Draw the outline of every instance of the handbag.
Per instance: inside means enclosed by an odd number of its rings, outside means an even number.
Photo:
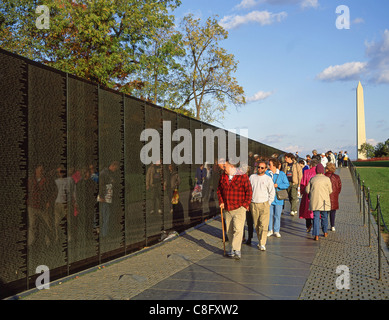
[[[286,189],[282,190],[276,190],[276,195],[278,200],[285,200],[289,199],[289,197],[288,193]]]
[[[284,200],[289,199],[289,195],[288,194],[287,189],[282,189],[284,190],[276,190],[276,196],[278,200]],[[277,182],[279,175],[278,175],[276,180],[275,183]]]
[[[174,205],[178,204],[179,200],[179,196],[178,189],[175,189],[173,193],[172,200],[171,198],[171,203]]]

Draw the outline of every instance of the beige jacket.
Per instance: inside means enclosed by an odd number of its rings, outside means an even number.
[[[322,174],[317,174],[316,176],[312,177],[307,186],[306,191],[309,196],[310,202],[310,211],[331,211],[331,204],[330,195],[332,192],[332,184],[329,178]]]

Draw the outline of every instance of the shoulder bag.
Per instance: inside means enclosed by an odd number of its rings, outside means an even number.
[[[281,190],[277,190],[276,188],[276,196],[278,200],[284,200],[289,199],[289,197],[288,193],[286,189]],[[279,175],[278,175],[276,180],[275,183],[277,182]]]

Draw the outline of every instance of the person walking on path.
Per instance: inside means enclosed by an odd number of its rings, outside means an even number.
[[[320,225],[320,220],[323,233],[324,233],[324,238],[328,236],[327,230],[328,226],[328,213],[331,209],[330,195],[332,192],[332,186],[330,178],[324,176],[325,170],[323,166],[320,162],[316,167],[316,174],[309,182],[306,188],[306,191],[310,198],[310,210],[313,211],[314,218],[313,221],[313,231],[312,231],[315,241],[319,241]]]
[[[288,152],[285,156],[285,162],[282,167],[282,170],[286,175],[288,179],[289,183],[288,191],[289,199],[291,206],[291,210],[290,214],[293,216],[297,213],[299,200],[298,195],[299,190],[300,192],[300,185],[302,177],[302,169],[295,159],[294,155]]]
[[[329,162],[327,157],[325,153],[322,153],[321,156],[321,163],[325,169],[326,164]]]
[[[347,168],[348,166],[348,161],[349,157],[348,156],[347,151],[345,151],[342,159],[343,166]]]
[[[299,217],[300,219],[304,219],[306,220],[306,224],[307,232],[309,233],[310,232],[312,228],[313,216],[313,211],[310,210],[309,206],[310,200],[308,195],[306,191],[306,188],[308,184],[312,177],[316,176],[316,165],[319,163],[317,159],[312,159],[310,162],[310,169],[308,169],[304,171],[300,186],[300,190],[302,197],[300,204],[299,213]]]
[[[270,212],[270,206],[274,200],[275,194],[275,190],[273,182],[270,176],[266,175],[267,166],[264,161],[260,161],[258,168],[258,174],[254,174],[250,176],[250,181],[252,188],[253,193],[252,200],[250,206],[250,210],[252,214],[259,243],[258,248],[262,251],[266,251],[266,245],[269,222]]]
[[[329,151],[328,152],[330,159],[330,161],[328,162],[335,164],[336,164],[336,158],[333,152],[331,150]]]
[[[271,202],[270,210],[269,223],[267,236],[273,235],[273,230],[276,237],[281,237],[280,230],[281,215],[284,203],[284,200],[279,200],[276,194],[272,203]],[[289,188],[289,182],[284,172],[279,170],[278,168],[280,164],[278,160],[274,158],[269,159],[269,170],[266,171],[266,174],[271,177],[274,184],[275,191],[284,190]]]
[[[337,159],[338,163],[338,167],[341,168],[343,165],[343,156],[342,151],[339,151]]]
[[[217,192],[220,208],[224,211],[227,233],[229,241],[229,249],[228,256],[233,257],[236,259],[241,259],[241,249],[243,234],[243,229],[245,221],[246,213],[249,209],[252,198],[252,188],[247,174],[239,174],[238,169],[227,160],[225,163],[225,169],[220,179]]]
[[[335,174],[336,169],[335,164],[331,163],[328,163],[326,167],[326,171],[325,176],[329,177],[331,181],[332,187],[332,192],[330,195],[331,206],[330,215],[330,220],[331,230],[335,232],[335,220],[336,210],[339,209],[339,201],[338,201],[342,186],[341,180],[339,176],[340,175]]]

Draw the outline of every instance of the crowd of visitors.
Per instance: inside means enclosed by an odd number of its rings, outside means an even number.
[[[335,231],[335,218],[339,205],[338,197],[342,186],[339,176],[335,173],[338,167],[347,166],[348,159],[347,152],[333,153],[329,151],[320,155],[314,149],[311,155],[301,158],[291,153],[264,158],[250,152],[247,164],[234,165],[227,160],[216,161],[213,167],[209,164],[201,165],[197,168],[194,184],[201,187],[201,198],[209,199],[210,193],[210,185],[215,186],[219,204],[225,215],[226,232],[230,247],[228,255],[240,259],[242,242],[251,245],[254,229],[256,230],[259,250],[265,251],[268,238],[272,236],[280,238],[282,233],[281,216],[284,210],[285,200],[290,202],[290,215],[305,219],[307,232],[312,234],[315,240],[319,239],[321,229],[324,236],[328,234],[328,229]],[[75,241],[97,232],[104,239],[109,233],[113,212],[119,212],[121,191],[120,187],[121,179],[118,161],[112,161],[98,174],[93,164],[79,170],[59,166],[49,174],[45,175],[43,166],[38,164],[29,180],[27,205],[28,217],[28,244],[32,245],[36,240],[39,224],[45,229],[43,241],[48,245],[52,242],[58,242],[64,235],[61,227],[68,215],[67,224],[72,231],[67,237]],[[181,182],[175,165],[170,165],[164,174],[161,160],[148,167],[146,175],[146,190],[149,195],[151,214],[162,214],[162,198],[164,191],[171,200],[170,213],[174,213],[173,207],[177,204],[177,191]],[[245,226],[247,222],[249,233],[245,240]]]
[[[347,167],[348,157],[346,152],[334,153],[330,151],[318,155],[317,150],[313,150],[311,155],[301,158],[297,154],[287,153],[280,156],[276,154],[266,159],[250,152],[247,165],[236,166],[223,159],[219,163],[221,174],[217,191],[219,203],[225,217],[227,238],[229,241],[227,255],[236,259],[241,259],[241,246],[243,242],[250,246],[253,235],[251,230],[253,223],[258,239],[258,250],[266,251],[267,238],[271,236],[281,238],[281,217],[284,207],[284,201],[290,201],[290,215],[306,220],[306,232],[312,234],[314,240],[318,241],[321,229],[323,237],[327,237],[330,223],[330,230],[335,231],[335,219],[336,211],[339,207],[339,196],[342,185],[340,177],[335,173],[338,168]],[[245,239],[245,220],[247,223],[249,232],[248,239]]]

